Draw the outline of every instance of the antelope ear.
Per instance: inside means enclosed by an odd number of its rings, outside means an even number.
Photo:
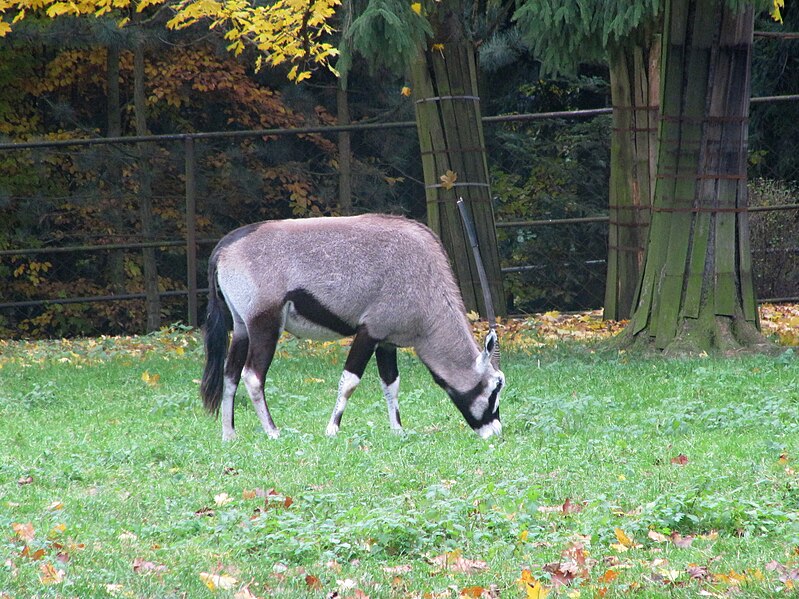
[[[484,343],[484,350],[482,354],[481,359],[484,365],[491,364],[494,369],[499,369],[499,345],[497,335],[495,329],[490,329],[488,334],[486,336]]]
[[[498,345],[498,340],[497,335],[495,329],[490,329],[485,339],[484,344],[484,355],[489,356],[493,353],[495,349]]]

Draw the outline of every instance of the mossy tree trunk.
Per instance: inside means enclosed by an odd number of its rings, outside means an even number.
[[[671,0],[666,7],[662,80],[663,88],[656,187],[642,276],[635,311],[621,338],[622,344],[652,346],[670,353],[687,353],[718,350],[726,352],[749,348],[760,348],[765,339],[760,335],[757,308],[752,280],[747,207],[746,167],[753,15],[751,6],[739,12],[729,11],[724,0]]]
[[[426,51],[420,51],[411,69],[412,86],[416,103],[416,117],[425,182],[428,224],[441,239],[449,255],[460,286],[466,308],[486,315],[478,273],[456,204],[457,198],[462,197],[471,211],[496,313],[502,316],[506,313],[484,139],[477,86],[477,71],[474,45],[470,42],[457,36],[435,41]]]
[[[628,319],[631,315],[642,267],[654,188],[657,153],[657,127],[659,100],[660,37],[647,29],[630,38],[629,43],[609,49],[609,66],[613,111],[611,149],[608,256],[608,265],[604,309],[605,318],[616,320]]]

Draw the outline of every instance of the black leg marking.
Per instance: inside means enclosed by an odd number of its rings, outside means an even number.
[[[272,438],[278,437],[279,432],[272,419],[265,399],[263,386],[267,372],[273,359],[279,336],[279,313],[268,313],[260,316],[249,323],[248,331],[250,336],[249,348],[245,368],[245,377],[244,381],[257,415],[265,432]]]
[[[372,355],[375,351],[378,342],[369,335],[365,327],[359,327],[350,349],[345,365],[345,370],[361,378]]]
[[[378,370],[380,376],[382,380],[386,385],[390,385],[396,380],[399,375],[397,363],[397,351],[396,347],[387,345],[378,345],[375,352]]]
[[[325,432],[330,436],[334,435],[338,432],[343,414],[347,404],[348,400],[357,387],[368,363],[377,345],[377,341],[369,336],[366,328],[362,326],[358,330],[351,346],[339,384],[337,399]]]

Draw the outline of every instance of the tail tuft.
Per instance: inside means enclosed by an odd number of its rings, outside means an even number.
[[[211,414],[218,415],[222,397],[224,378],[224,365],[228,350],[228,335],[229,329],[227,312],[223,297],[220,297],[216,284],[216,262],[213,258],[209,267],[209,297],[206,322],[204,328],[204,342],[206,359],[200,387],[200,393],[205,407]]]

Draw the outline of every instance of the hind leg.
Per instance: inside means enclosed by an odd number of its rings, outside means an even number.
[[[339,384],[337,400],[332,414],[326,429],[326,435],[331,436],[337,434],[344,411],[348,400],[357,387],[377,344],[376,340],[370,337],[364,327],[360,327],[352,343]]]
[[[245,326],[241,321],[234,320],[234,325],[232,337],[224,370],[224,384],[221,404],[222,434],[223,441],[235,440],[236,434],[234,428],[234,400],[237,388],[242,374],[242,370],[248,353],[249,340]]]
[[[398,432],[403,430],[399,412],[398,397],[399,384],[400,380],[397,365],[397,349],[393,346],[381,346],[376,347],[376,360],[384,396],[386,400],[388,412],[388,416],[391,429]]]
[[[265,377],[274,355],[280,332],[280,323],[278,318],[271,315],[264,315],[251,322],[248,330],[250,341],[242,376],[244,383],[263,429],[266,434],[273,439],[279,437],[279,431],[271,417],[264,395],[264,385]]]

